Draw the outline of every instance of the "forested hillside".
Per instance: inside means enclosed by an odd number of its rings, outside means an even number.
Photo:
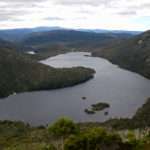
[[[126,39],[134,35],[130,34],[124,33],[112,33],[114,32],[103,33],[87,32],[72,30],[51,30],[53,31],[38,32],[34,32],[28,36],[24,38],[20,44],[23,48],[22,51],[28,51],[28,49],[32,49],[32,50],[37,52],[37,55],[35,56],[38,56],[42,58],[66,52],[75,51],[88,51],[92,52],[94,49],[108,45],[108,44],[116,42],[121,39]]]
[[[88,69],[80,67],[68,69],[55,69],[37,62],[31,59],[26,55],[16,52],[15,47],[13,48],[6,42],[2,41],[1,43],[3,43],[1,47],[0,48],[0,97],[3,97],[11,95],[10,94],[27,91],[40,90],[46,90],[58,88],[62,88],[68,86],[72,86],[79,83],[83,82],[93,77],[94,72],[92,69]]]
[[[150,31],[148,31],[141,34],[126,40],[124,40],[117,44],[111,44],[107,46],[104,48],[97,49],[94,53],[93,51],[93,56],[98,56],[103,57],[122,67],[138,73],[139,73],[148,78],[150,78]]]

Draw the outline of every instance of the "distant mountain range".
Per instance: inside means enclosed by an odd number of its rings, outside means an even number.
[[[29,50],[35,51],[38,53],[37,54],[45,57],[54,55],[59,54],[64,52],[73,51],[90,51],[90,52],[96,49],[96,48],[103,47],[109,44],[123,40],[131,37],[135,35],[131,34],[125,33],[114,33],[110,32],[102,33],[89,32],[72,30],[67,29],[60,29],[56,30],[47,31],[39,32],[33,32],[21,40],[19,44],[23,47],[19,49],[22,51],[31,51]]]
[[[88,41],[96,41],[94,40],[101,42],[104,40],[108,39],[121,38],[126,38],[131,37],[132,34],[122,33],[119,32],[119,33],[108,32],[104,33],[86,32],[73,30],[68,30],[58,29],[60,30],[55,30],[40,32],[34,32],[28,36],[24,39],[24,43],[29,45],[33,45],[39,43],[39,40],[42,43],[47,43],[47,42],[51,43],[62,42],[71,42]]]
[[[22,44],[30,46],[34,46],[37,47],[37,45],[44,45],[44,46],[48,44],[55,44],[60,43],[73,48],[82,47],[83,44],[83,47],[87,45],[91,46],[95,44],[96,47],[96,44],[100,45],[104,44],[109,41],[114,39],[121,38],[127,38],[132,36],[128,34],[124,34],[116,33],[118,34],[110,33],[103,33],[87,32],[71,30],[51,30],[53,31],[38,32],[34,32],[25,38],[23,39]]]
[[[12,29],[0,30],[0,38],[5,39],[3,40],[13,41],[17,42],[19,39],[19,41],[24,38],[28,35],[32,33],[33,32],[41,32],[46,31],[57,30],[62,29],[64,28],[56,27],[37,27],[35,28],[28,28]]]
[[[44,27],[28,28],[12,29],[0,30],[0,38],[10,41],[16,41],[20,40],[26,36],[34,32],[42,32],[46,31],[61,30],[73,30],[71,29],[70,29],[59,27],[55,26],[57,27]],[[141,33],[138,31],[131,31],[115,30],[111,30],[95,29],[74,29],[76,31],[92,32],[99,33],[115,33],[126,34],[130,34],[135,35]]]
[[[119,30],[111,30],[97,29],[76,29],[79,31],[89,32],[102,33],[114,33],[127,34],[136,35],[141,33],[141,31],[133,31]]]
[[[126,39],[135,35],[139,33],[138,32],[120,31],[113,31],[103,30],[95,29],[97,30],[83,29],[76,29],[78,30],[67,29],[59,27],[39,27],[35,28],[26,28],[18,29],[0,30],[0,38],[8,41],[9,45],[14,45],[18,51],[23,52],[31,51],[35,51],[36,53],[36,59],[41,59],[58,54],[70,51],[92,51],[96,49],[97,48],[106,46],[109,42],[109,44],[116,42],[117,42],[122,39]]]

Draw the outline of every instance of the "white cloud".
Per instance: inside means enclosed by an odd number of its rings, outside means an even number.
[[[116,29],[139,30],[145,30],[149,28],[150,22],[142,23],[142,19],[139,21],[142,17],[146,16],[150,16],[150,4],[149,0],[92,0],[0,0],[0,28],[10,28],[42,26],[60,26],[72,28],[101,28]]]

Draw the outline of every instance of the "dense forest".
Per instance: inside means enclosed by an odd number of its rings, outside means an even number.
[[[24,55],[15,51],[15,47],[11,49],[6,43],[5,46],[1,47],[0,50],[0,97],[5,97],[15,93],[28,91],[41,90],[46,90],[60,88],[71,86],[84,82],[88,80],[94,76],[94,70],[86,68],[80,67],[72,68],[68,69],[62,68],[64,69],[56,69],[42,64],[29,58],[27,55]]]
[[[103,48],[98,49],[93,52],[93,56],[96,56],[103,57],[110,60],[112,62],[122,67],[138,73],[139,73],[148,78],[150,78],[150,31],[148,31],[141,34],[123,41],[122,40],[118,43],[113,44],[109,44],[109,45]]]

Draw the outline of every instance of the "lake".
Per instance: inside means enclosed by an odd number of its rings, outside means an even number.
[[[53,121],[63,116],[67,116],[70,117],[76,121],[83,122],[88,121],[103,121],[111,118],[118,117],[116,118],[125,117],[132,117],[138,108],[142,106],[142,105],[150,95],[150,80],[147,79],[135,73],[122,69],[106,60],[101,58],[95,57],[90,57],[90,53],[84,52],[71,52],[46,59],[40,62],[54,67],[60,68],[65,67],[82,66],[87,67],[94,68],[96,72],[95,77],[87,82],[75,86],[62,89],[46,91],[32,92],[28,92],[10,96],[0,101],[0,120],[20,120],[29,123],[33,125],[44,125]],[[91,104],[99,103],[97,102],[105,102],[110,104],[110,108],[97,113],[93,115],[85,114],[84,109],[89,108]],[[81,99],[86,96],[85,100]],[[104,114],[108,111],[108,115]]]

